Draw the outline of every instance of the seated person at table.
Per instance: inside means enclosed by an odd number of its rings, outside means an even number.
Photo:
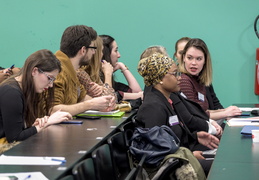
[[[17,74],[20,70],[20,68],[14,67],[12,69],[8,68],[7,69],[0,67],[0,83],[4,81],[6,79],[12,75]]]
[[[206,97],[208,101],[209,106],[209,110],[213,110],[224,109],[224,108],[220,102],[215,92],[212,84],[210,85],[205,87],[206,89]],[[182,58],[182,54],[185,46],[191,38],[187,37],[182,37],[176,42],[175,47],[175,51],[174,56],[178,63]],[[220,120],[222,121],[216,121],[220,124],[222,124],[222,122],[224,119]],[[224,124],[223,125],[224,127]]]
[[[111,64],[105,61],[106,60],[100,61],[102,60],[103,52],[102,54],[103,46],[102,40],[98,35],[97,38],[94,42],[94,46],[96,47],[96,51],[92,58],[89,62],[89,65],[84,66],[80,68],[77,72],[77,75],[80,82],[85,88],[87,90],[87,94],[91,96],[92,97],[97,97],[105,95],[110,95],[115,97],[115,93],[113,88],[112,87],[112,80],[113,68]],[[100,75],[103,74],[104,76],[104,82],[101,80]]]
[[[203,131],[195,132],[191,133],[184,121],[177,113],[174,109],[174,103],[170,98],[171,92],[178,92],[179,88],[178,84],[180,79],[177,67],[172,59],[165,56],[161,54],[154,54],[148,58],[140,59],[138,67],[138,71],[143,78],[146,86],[152,86],[151,90],[145,94],[145,98],[143,103],[140,107],[137,114],[137,121],[143,124],[145,128],[151,128],[155,126],[167,125],[171,128],[181,141],[180,145],[187,148],[191,150],[195,156],[201,163],[203,167],[206,175],[208,174],[212,161],[208,160],[203,160],[205,159],[202,155],[202,150],[206,150],[205,146],[208,148],[213,149],[218,147],[219,141],[216,137],[208,133]]]
[[[82,84],[78,80],[76,72],[80,67],[88,64],[88,62],[92,57],[95,52],[95,48],[93,45],[94,41],[97,37],[97,33],[93,28],[83,25],[77,25],[66,28],[62,36],[60,46],[60,50],[57,51],[55,55],[61,62],[62,68],[62,72],[57,76],[57,80],[55,82],[55,100],[54,104],[53,111],[54,112],[58,110],[66,111],[74,115],[81,113],[88,110],[94,110],[109,111],[114,109],[115,105],[115,98],[112,96],[105,96],[97,97],[93,98],[87,95],[86,91]]]
[[[231,106],[225,109],[214,110],[210,110],[208,100],[206,96],[206,86],[210,86],[212,83],[212,66],[210,54],[207,46],[203,40],[199,39],[191,39],[186,45],[183,51],[181,59],[178,59],[179,63],[179,69],[182,73],[180,83],[180,89],[188,99],[199,103],[204,110],[207,111],[211,119],[218,120],[229,117],[241,115],[241,110],[235,106]]]
[[[112,86],[114,89],[116,93],[118,102],[122,100],[131,100],[141,98],[143,98],[143,92],[140,87],[137,81],[125,64],[121,62],[118,62],[119,57],[120,59],[120,54],[118,50],[118,46],[114,38],[108,35],[100,35],[103,41],[103,60],[105,60],[110,63],[113,67],[114,72],[120,69],[126,79],[128,83],[128,85],[124,84],[123,83],[114,81],[114,78],[112,78]]]
[[[174,109],[177,114],[182,118],[187,126],[191,132],[198,131],[205,131],[218,137],[221,137],[222,133],[222,128],[213,120],[209,119],[209,117],[207,114],[201,107],[198,103],[189,100],[183,97],[180,92],[175,92],[171,93],[170,98],[174,103]],[[146,58],[154,54],[154,53],[158,53],[162,54],[166,56],[168,55],[166,50],[167,49],[162,46],[152,46],[148,48],[141,54],[140,59]],[[144,92],[144,99],[146,93],[151,90],[151,86],[147,87],[146,85]]]
[[[28,57],[21,71],[16,75],[9,78],[0,85],[0,138],[1,144],[10,143],[16,141],[21,141],[35,134],[50,125],[58,123],[72,119],[72,115],[67,112],[58,111],[50,115],[50,109],[53,102],[53,82],[58,73],[61,71],[61,66],[59,61],[51,51],[47,50],[39,50]]]

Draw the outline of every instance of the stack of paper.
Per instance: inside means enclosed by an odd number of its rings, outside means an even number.
[[[227,121],[227,124],[230,126],[238,126],[253,125],[259,125],[259,117],[254,118],[256,117],[252,118],[233,118]]]

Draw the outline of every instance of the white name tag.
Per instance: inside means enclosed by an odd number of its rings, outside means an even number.
[[[169,119],[169,125],[172,126],[179,124],[178,116],[176,115],[172,116],[170,116]]]
[[[187,99],[187,98],[183,92],[181,92],[180,95],[186,99]]]
[[[204,95],[202,93],[198,92],[198,98],[199,100],[204,102]]]

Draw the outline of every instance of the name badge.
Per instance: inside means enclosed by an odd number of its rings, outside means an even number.
[[[187,98],[183,92],[181,92],[180,95],[186,99],[187,99]]]
[[[204,102],[204,95],[202,93],[198,92],[198,98],[199,100]]]
[[[172,126],[179,124],[178,116],[176,115],[172,116],[170,116],[169,119],[169,125]]]

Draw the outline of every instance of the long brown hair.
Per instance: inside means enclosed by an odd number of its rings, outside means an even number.
[[[35,67],[45,72],[50,72],[56,70],[61,71],[61,66],[60,62],[52,52],[48,50],[45,49],[37,51],[29,56],[26,60],[23,67],[20,72],[17,76],[21,75],[22,76],[22,80],[21,84],[22,90],[24,97],[24,114],[25,120],[27,127],[30,127],[38,117],[41,117],[45,115],[48,115],[52,106],[53,101],[54,97],[54,88],[48,88],[48,91],[40,94],[35,91],[35,86],[34,81],[32,76],[32,72]]]

